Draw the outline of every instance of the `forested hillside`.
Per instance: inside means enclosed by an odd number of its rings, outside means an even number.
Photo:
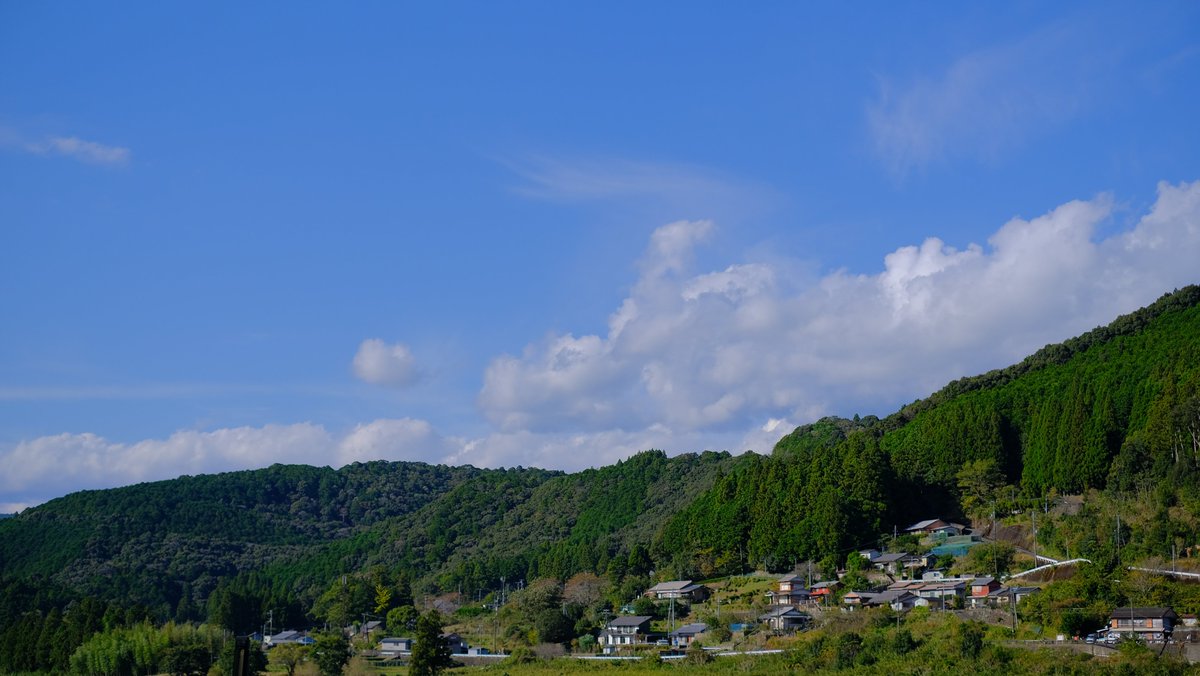
[[[375,525],[414,514],[467,485],[517,483],[523,488],[513,500],[520,502],[532,488],[556,473],[533,469],[496,470],[403,463],[372,462],[339,469],[278,465],[260,470],[181,478],[109,490],[79,492],[52,501],[4,521],[0,531],[0,568],[7,577],[43,577],[81,593],[129,603],[138,603],[172,612],[185,596],[203,602],[221,578],[276,563],[318,560],[329,555],[329,544],[353,541]],[[323,571],[335,574],[344,568],[340,560]]]
[[[0,522],[0,632],[64,631],[85,635],[101,615],[105,625],[146,617],[186,621],[208,619],[239,632],[261,625],[268,611],[292,625],[343,621],[424,594],[460,592],[462,598],[477,598],[514,581],[592,574],[621,592],[644,588],[652,569],[660,579],[705,577],[754,569],[785,570],[806,559],[837,567],[853,549],[876,545],[897,527],[931,516],[970,518],[998,509],[1002,514],[1062,493],[1094,492],[1074,521],[1048,522],[1038,538],[1045,544],[1111,563],[1114,544],[1150,557],[1200,540],[1200,287],[1188,287],[1110,325],[1041,350],[1015,366],[959,381],[884,418],[828,418],[797,429],[780,440],[771,455],[641,453],[615,465],[567,475],[536,469],[487,470],[377,461],[333,469],[285,466],[72,494]],[[1136,532],[1119,533],[1115,543],[1102,536],[1110,512],[1127,508],[1133,490],[1147,509]]]
[[[982,496],[964,495],[964,470],[996,470],[990,493],[1011,501],[1041,502],[1044,496],[1107,488],[1126,489],[1141,481],[1167,482],[1184,490],[1171,500],[1186,500],[1200,457],[1200,287],[1193,286],[1167,295],[1152,305],[1065,343],[1048,346],[1015,366],[956,381],[930,397],[911,404],[885,419],[828,419],[799,428],[779,441],[772,457],[746,462],[676,517],[665,530],[654,551],[681,576],[731,572],[757,566],[780,570],[801,559],[843,559],[850,550],[878,543],[878,535],[931,515],[963,517],[963,499],[977,504]],[[1190,543],[1199,542],[1195,517],[1179,520],[1173,533]],[[1161,545],[1150,553],[1170,555]],[[1111,546],[1098,539],[1095,548]]]

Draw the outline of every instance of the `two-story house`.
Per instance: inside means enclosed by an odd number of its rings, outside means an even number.
[[[695,584],[690,580],[661,582],[645,591],[644,596],[651,597],[661,600],[674,598],[697,602],[703,602],[710,594],[710,590],[704,585]]]
[[[1171,634],[1178,619],[1177,614],[1170,607],[1121,607],[1114,610],[1109,620],[1109,628],[1111,632],[1118,632],[1122,634],[1133,634],[1146,637],[1153,634]]]
[[[777,582],[777,589],[766,593],[772,605],[782,605],[799,606],[810,602],[811,595],[805,587],[805,577],[798,574],[788,574],[779,578]]]
[[[600,633],[599,641],[605,653],[610,653],[618,649],[627,648],[646,643],[646,638],[652,618],[648,616],[622,616],[611,620]]]

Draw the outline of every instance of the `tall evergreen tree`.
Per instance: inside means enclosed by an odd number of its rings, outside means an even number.
[[[452,665],[450,649],[442,636],[443,621],[437,610],[431,610],[420,617],[417,623],[409,670],[410,676],[434,676]]]

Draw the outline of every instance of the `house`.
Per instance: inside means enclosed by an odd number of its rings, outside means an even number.
[[[798,588],[788,592],[768,591],[767,595],[772,605],[800,606],[813,602],[813,597],[806,589]]]
[[[469,648],[468,644],[461,636],[456,633],[442,633],[441,638],[446,644],[449,650],[452,655],[460,655],[467,654]]]
[[[777,607],[758,617],[759,621],[768,625],[772,630],[780,632],[790,632],[806,628],[811,621],[811,616],[792,607]]]
[[[684,648],[688,647],[695,639],[700,634],[704,633],[708,628],[707,624],[703,623],[692,623],[680,627],[674,631],[670,632],[669,637],[670,643],[673,647]]]
[[[911,574],[915,574],[916,571],[931,566],[937,558],[930,555],[905,555],[899,562],[902,567],[910,571]]]
[[[974,578],[970,585],[970,595],[973,597],[985,597],[997,590],[1001,587],[1000,583],[994,578],[989,576]]]
[[[910,555],[906,552],[881,554],[872,560],[873,567],[877,569],[888,573],[894,575],[898,573],[902,565],[901,561]]]
[[[1111,632],[1130,633],[1138,635],[1161,634],[1171,634],[1179,618],[1175,612],[1170,607],[1122,607],[1114,610],[1110,618],[1109,627]]]
[[[867,561],[872,562],[883,553],[878,550],[874,549],[864,549],[857,552],[860,556],[867,560]]]
[[[906,552],[896,553],[884,554],[876,558],[872,563],[875,568],[894,576],[899,574],[903,571],[909,571],[912,575],[918,570],[929,567],[934,558],[927,555],[913,555]]]
[[[781,576],[777,582],[777,590],[767,592],[771,605],[789,605],[796,606],[809,603],[812,597],[804,585],[804,576],[795,574]]]
[[[294,644],[309,645],[315,642],[314,639],[299,631],[289,630],[285,630],[277,634],[264,638],[264,645],[269,648],[277,645],[288,644]]]
[[[850,591],[842,596],[842,604],[852,609],[859,607],[864,607],[872,605],[872,601],[877,594],[873,592],[857,591]]]
[[[1014,601],[1019,603],[1024,598],[1041,590],[1036,587],[1011,587],[1003,586],[991,578],[977,578],[972,586],[972,593],[965,598],[965,605],[970,608],[1007,606]],[[981,589],[985,586],[989,590],[984,596],[976,593],[977,586]],[[985,583],[981,583],[980,580],[989,580]]]
[[[777,582],[778,591],[782,593],[789,592],[798,589],[804,589],[804,576],[797,574],[788,574],[780,577]]]
[[[1007,604],[1011,602],[1018,603],[1028,596],[1041,591],[1039,587],[1027,587],[1016,586],[1012,587],[1001,587],[994,592],[989,594],[989,598],[995,597],[1001,604]]]
[[[907,590],[901,589],[889,589],[874,595],[870,601],[870,605],[877,606],[888,606],[897,611],[908,610],[916,606],[919,599],[916,595]]]
[[[971,583],[965,602],[967,608],[977,608],[997,605],[997,599],[995,595],[1000,589],[1006,589],[994,577],[987,576],[975,578]]]
[[[940,605],[951,602],[957,598],[961,598],[966,594],[967,582],[960,579],[948,578],[941,580],[927,582],[912,590],[920,598],[930,602],[922,605]]]
[[[609,653],[619,648],[632,646],[647,643],[646,638],[652,618],[648,616],[623,616],[611,620],[600,633],[599,641],[605,652]]]
[[[827,603],[833,596],[836,590],[842,586],[840,581],[836,580],[831,580],[827,581],[821,581],[813,584],[809,591],[814,602],[823,603]]]
[[[961,535],[965,529],[964,525],[945,521],[940,519],[929,519],[914,524],[905,529],[905,533],[913,533],[930,536],[937,536],[944,537]]]
[[[673,598],[699,602],[707,599],[711,591],[703,585],[695,584],[690,580],[661,582],[645,591],[643,596],[652,597],[660,600]]]
[[[369,636],[374,631],[378,631],[382,630],[383,626],[381,621],[372,620],[360,625],[360,633],[364,635]]]
[[[413,638],[391,637],[387,637],[380,640],[378,651],[381,657],[393,657],[412,653],[413,642]]]

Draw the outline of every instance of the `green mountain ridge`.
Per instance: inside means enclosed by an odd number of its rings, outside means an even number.
[[[121,604],[143,604],[156,618],[202,619],[212,598],[236,592],[257,599],[258,608],[311,608],[343,576],[407,575],[417,593],[461,591],[466,599],[498,589],[500,579],[565,578],[582,571],[608,576],[615,584],[656,571],[658,577],[695,578],[757,569],[786,570],[801,560],[843,560],[849,551],[878,543],[881,534],[928,516],[964,517],[957,475],[970,462],[994,462],[1016,497],[1027,499],[1091,489],[1125,490],[1140,481],[1191,477],[1200,457],[1181,450],[1179,432],[1200,414],[1200,288],[1193,285],[1074,339],[1044,348],[1014,366],[958,380],[884,418],[827,418],[798,428],[780,439],[771,455],[707,453],[674,456],[650,450],[610,466],[569,474],[529,468],[495,470],[380,461],[334,469],[286,465],[71,494],[0,521],[0,614],[48,608],[64,598],[89,595]],[[1147,553],[1161,554],[1169,538],[1200,539],[1187,519],[1172,522],[1172,531],[1132,543]],[[1200,515],[1200,509],[1177,495],[1174,506]],[[1105,543],[1095,542],[1093,556],[1103,558]]]

